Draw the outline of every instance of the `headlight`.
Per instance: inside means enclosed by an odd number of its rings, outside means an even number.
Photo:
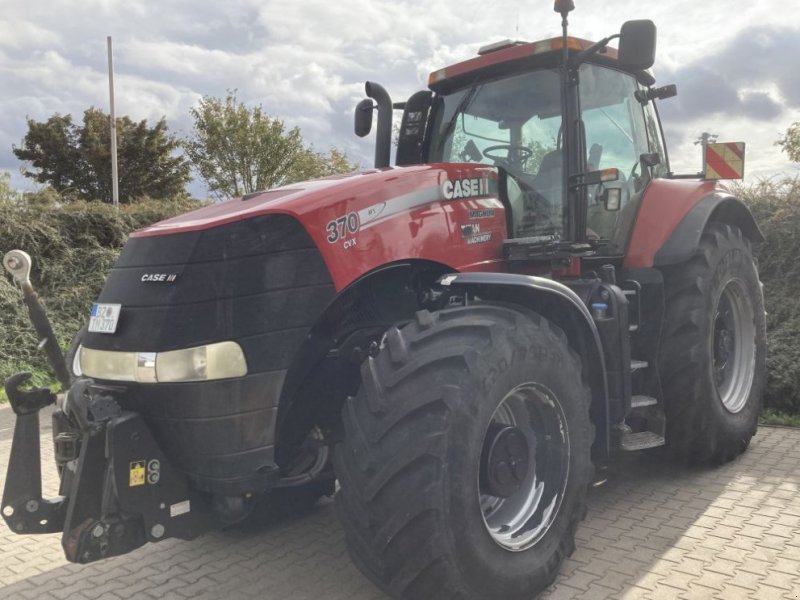
[[[247,375],[247,365],[242,349],[236,342],[227,341],[198,347],[158,353],[146,352],[124,352],[97,350],[80,347],[76,366],[85,376],[114,381],[127,381],[143,383],[203,381],[239,377]]]

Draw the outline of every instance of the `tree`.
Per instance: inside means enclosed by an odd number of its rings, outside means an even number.
[[[90,108],[84,112],[82,125],[74,124],[71,115],[55,114],[43,123],[28,119],[28,130],[20,147],[13,146],[14,155],[31,165],[32,170],[25,170],[24,175],[37,181],[51,186],[66,200],[80,199],[112,202],[112,190],[109,115],[95,108]],[[121,203],[131,202],[142,197],[160,199],[186,195],[185,187],[190,179],[190,165],[185,157],[175,153],[180,147],[179,139],[169,133],[164,117],[151,128],[145,119],[136,123],[126,116],[116,119],[118,146],[119,194]]]
[[[225,99],[206,96],[190,111],[194,122],[192,138],[183,144],[187,154],[202,178],[206,181],[210,192],[219,197],[234,197],[260,190],[317,177],[352,171],[358,166],[349,163],[344,153],[332,147],[327,154],[316,152],[312,146],[306,146],[297,127],[287,130],[283,120],[271,118],[264,113],[261,105],[249,108],[236,100],[235,91],[229,91]]]
[[[800,163],[800,122],[794,122],[787,130],[784,136],[777,141],[776,145],[781,146],[784,152],[786,152],[791,161]]]
[[[13,202],[19,199],[20,195],[11,185],[11,175],[7,172],[0,172],[0,202]]]

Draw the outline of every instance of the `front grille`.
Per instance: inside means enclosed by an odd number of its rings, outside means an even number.
[[[263,491],[275,471],[274,433],[278,402],[287,369],[311,328],[335,294],[334,286],[319,251],[297,220],[285,215],[265,215],[201,231],[130,239],[109,277],[97,302],[122,304],[117,332],[113,335],[87,333],[82,342],[87,348],[135,352],[160,352],[229,340],[239,342],[247,359],[248,375],[242,378],[196,383],[154,384],[127,384],[119,400],[123,408],[141,413],[170,460],[190,477],[196,488],[223,495]],[[177,275],[174,282],[142,282],[142,276],[155,273]]]

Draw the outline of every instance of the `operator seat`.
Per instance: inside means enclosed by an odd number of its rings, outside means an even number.
[[[562,199],[562,150],[556,149],[544,155],[536,175],[531,182],[532,187],[541,197],[536,207],[537,211],[542,211],[543,207],[547,212],[547,219],[552,222],[555,216],[556,222],[561,218],[556,216],[560,210]]]
[[[536,175],[533,179],[531,183],[534,189],[546,199],[550,208],[560,206],[562,195],[562,150],[553,150],[543,157]]]

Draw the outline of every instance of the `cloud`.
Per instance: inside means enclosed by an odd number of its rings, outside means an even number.
[[[679,94],[676,100],[665,104],[664,113],[674,118],[695,119],[712,114],[725,114],[731,116],[746,116],[758,121],[771,121],[786,111],[800,108],[800,72],[787,57],[800,55],[800,27],[754,26],[742,30],[718,51],[709,55],[700,55],[695,61],[673,70],[666,70],[666,77],[678,84]]]
[[[352,131],[352,110],[362,96],[365,79],[383,83],[396,102],[425,87],[429,72],[475,55],[479,46],[505,38],[542,39],[559,34],[559,21],[549,4],[497,0],[488,7],[482,0],[443,0],[432,3],[380,0],[294,0],[125,0],[6,0],[0,22],[0,169],[17,170],[10,146],[24,136],[26,115],[41,121],[58,111],[78,116],[89,106],[108,108],[105,35],[114,36],[117,112],[135,119],[166,117],[172,130],[187,135],[191,128],[189,109],[204,95],[221,96],[235,87],[239,99],[250,105],[262,104],[267,113],[303,130],[304,137],[320,151],[334,144],[368,167],[372,160],[372,140],[356,138]],[[748,152],[756,151],[764,169],[784,163],[773,142],[800,110],[800,72],[787,57],[800,56],[800,31],[785,24],[785,17],[767,5],[746,0],[674,0],[669,3],[644,3],[634,0],[607,0],[601,3],[582,3],[570,17],[573,34],[596,39],[614,32],[625,18],[651,18],[659,25],[659,55],[656,72],[660,82],[678,82],[680,95],[661,104],[672,156],[697,153],[690,143],[704,129],[723,134],[735,124],[750,137]],[[727,137],[739,138],[737,130]]]

